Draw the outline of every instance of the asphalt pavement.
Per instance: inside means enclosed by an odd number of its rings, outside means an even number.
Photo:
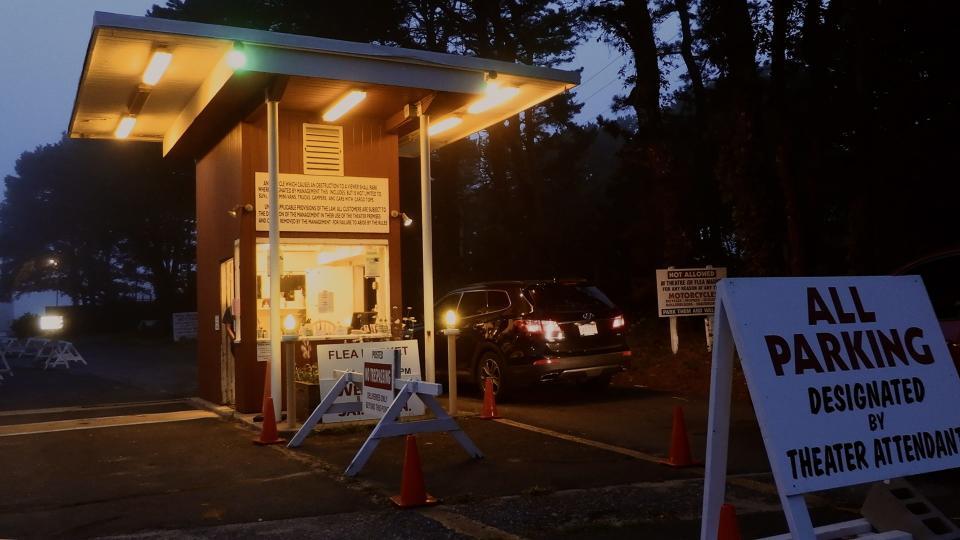
[[[15,365],[15,382],[0,388],[6,400],[0,408],[0,538],[80,538],[114,536],[137,538],[329,538],[622,538],[699,538],[703,467],[671,468],[658,462],[668,456],[675,408],[682,408],[694,458],[704,459],[707,402],[640,387],[614,388],[598,393],[565,386],[537,388],[498,405],[501,420],[477,419],[481,404],[467,388],[459,402],[459,423],[486,457],[471,459],[447,433],[424,433],[417,437],[424,481],[429,492],[443,501],[439,506],[418,510],[395,510],[387,498],[399,492],[404,451],[403,438],[385,439],[357,478],[346,478],[342,473],[371,430],[370,423],[322,428],[297,449],[254,446],[257,426],[178,396],[177,378],[189,371],[183,358],[166,359],[156,351],[139,354],[128,344],[111,357],[109,348],[86,347],[92,368],[30,373],[30,366]],[[744,538],[759,537],[787,531],[750,403],[738,403],[733,408],[727,502],[735,504]],[[807,497],[816,525],[856,518],[866,489],[862,486]],[[960,474],[948,472],[913,478],[914,483],[955,521],[960,514]],[[115,403],[139,396],[133,403]]]

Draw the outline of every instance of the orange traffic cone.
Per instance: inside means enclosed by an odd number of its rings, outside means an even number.
[[[686,430],[684,417],[682,408],[678,405],[674,409],[670,452],[669,459],[661,463],[675,467],[685,467],[699,465],[699,463],[693,461]]]
[[[404,463],[402,474],[400,495],[391,497],[391,501],[399,508],[409,508],[437,504],[439,500],[426,493],[422,473],[421,465],[415,435],[406,435],[406,441]]]
[[[486,378],[485,381],[484,398],[482,411],[479,418],[484,419],[489,419],[500,418],[497,411],[493,387],[493,378]]]
[[[734,506],[731,504],[723,504],[721,507],[717,540],[741,540],[741,536]]]
[[[253,442],[260,445],[280,444],[286,441],[278,436],[276,421],[272,397],[268,396],[264,398],[263,407],[263,420],[261,433],[259,439],[254,439]]]

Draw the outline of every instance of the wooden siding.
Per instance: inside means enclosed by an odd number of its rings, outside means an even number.
[[[198,332],[198,374],[201,398],[220,403],[219,333],[213,330],[214,316],[219,315],[219,262],[233,256],[233,241],[240,239],[240,327],[242,340],[236,350],[236,409],[244,414],[261,410],[265,364],[256,361],[256,295],[255,244],[257,236],[267,236],[266,232],[256,233],[253,213],[234,219],[226,214],[235,204],[255,203],[255,173],[267,171],[265,107],[261,106],[244,122],[237,125],[197,163],[197,211],[198,315],[200,328]],[[398,146],[397,135],[385,133],[379,120],[358,118],[344,123],[344,173],[348,176],[388,177],[390,210],[400,209]],[[281,107],[279,117],[280,153],[279,172],[302,174],[302,123],[319,123],[319,113],[288,110]],[[391,219],[389,234],[297,233],[282,233],[283,238],[349,238],[389,240],[390,305],[402,306],[401,253],[400,244],[402,226],[399,219]]]

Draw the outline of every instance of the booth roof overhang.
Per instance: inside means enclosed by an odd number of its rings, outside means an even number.
[[[348,114],[382,121],[386,129],[399,135],[401,157],[419,156],[417,110],[419,102],[434,124],[454,116],[460,123],[431,137],[431,147],[438,148],[504,120],[579,84],[580,73],[480,58],[217,25],[97,12],[68,128],[71,138],[116,139],[118,127],[125,117],[132,127],[124,139],[162,143],[164,156],[172,152],[194,154],[237,122],[245,119],[263,103],[265,89],[282,85],[281,110],[324,111],[351,90],[366,91],[366,98]],[[511,90],[510,98],[483,111],[470,111],[492,85]],[[148,85],[144,75],[157,51],[165,54],[168,64],[160,80]],[[242,51],[239,64],[235,51]]]

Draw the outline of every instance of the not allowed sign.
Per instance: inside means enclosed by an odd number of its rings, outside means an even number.
[[[706,268],[680,268],[660,269],[656,270],[658,305],[659,317],[696,316],[709,316],[713,314],[715,299],[716,282],[726,277],[726,268],[704,267]]]

